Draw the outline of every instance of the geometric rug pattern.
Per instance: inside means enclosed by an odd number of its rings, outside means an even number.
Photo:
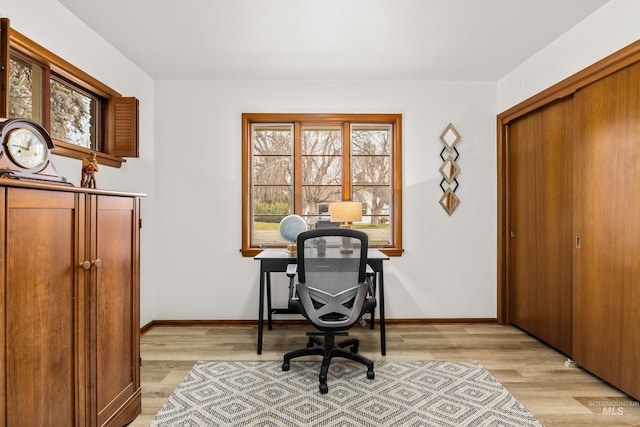
[[[337,360],[331,363],[328,378],[329,393],[320,395],[318,385],[319,361],[290,362],[290,371],[282,372],[282,362],[198,362],[172,394],[151,423],[149,427],[248,426],[338,426],[345,427],[366,426],[370,427],[393,426],[541,426],[534,416],[520,403],[483,367],[477,362],[376,362],[374,380],[366,379],[366,368],[357,363]]]

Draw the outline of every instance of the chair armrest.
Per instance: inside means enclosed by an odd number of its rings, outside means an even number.
[[[366,265],[365,277],[366,275],[366,280],[369,286],[369,294],[371,297],[375,297],[375,290],[374,286],[375,272],[369,264]]]
[[[297,264],[288,264],[287,267],[286,274],[289,278],[290,283],[289,284],[289,300],[293,299],[294,298],[295,290],[295,286],[294,279],[297,273]]]
[[[375,273],[371,266],[368,263],[366,266],[366,275],[369,276],[373,276]]]
[[[289,278],[293,278],[296,275],[297,271],[297,264],[288,264],[287,267],[286,274]]]

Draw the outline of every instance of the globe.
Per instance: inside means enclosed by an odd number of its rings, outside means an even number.
[[[307,225],[305,221],[301,216],[295,215],[288,215],[281,220],[280,225],[280,233],[283,238],[287,241],[291,242],[295,242],[297,238],[300,233],[307,230]]]

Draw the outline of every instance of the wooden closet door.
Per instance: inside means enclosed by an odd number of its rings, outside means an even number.
[[[640,197],[640,64],[635,64],[619,71],[584,88],[575,94],[575,163],[574,232],[579,238],[579,247],[574,248],[574,356],[576,363],[637,398],[640,398],[640,365],[637,359],[640,354]]]
[[[509,157],[508,210],[510,231],[509,248],[508,317],[509,321],[567,354],[571,353],[571,189],[570,135],[568,131],[571,121],[571,98],[544,107],[510,122],[508,140]]]

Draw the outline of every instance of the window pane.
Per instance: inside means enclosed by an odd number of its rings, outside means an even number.
[[[329,204],[341,200],[341,186],[318,186],[306,185],[303,187],[302,202],[302,215],[312,227],[315,225],[316,221],[322,218],[322,220],[328,220],[329,216],[328,209]]]
[[[292,155],[293,151],[293,126],[289,124],[252,124],[253,148],[253,155]]]
[[[370,245],[388,245],[392,240],[391,217],[390,186],[373,186],[367,187],[353,186],[353,200],[360,201],[363,206],[363,213],[362,222],[354,224],[353,228],[363,230],[369,235]]]
[[[390,159],[388,156],[353,156],[351,165],[353,177],[352,181],[353,185],[364,185],[368,184],[383,185],[390,185],[390,172],[391,174]]]
[[[264,244],[285,243],[279,232],[279,222],[287,215],[293,213],[293,130],[291,125],[253,124],[252,129],[253,163],[253,183],[252,187],[253,195],[253,233],[252,240],[256,245]]]
[[[360,228],[368,233],[371,245],[386,245],[393,241],[390,226],[392,214],[391,192],[391,159],[392,125],[374,125],[365,124],[351,126],[352,174],[352,183],[353,199],[363,203],[363,219],[361,224],[354,224],[354,228]]]
[[[29,119],[41,124],[42,122],[42,104],[41,100],[42,76],[42,69],[39,65],[11,56],[9,66],[10,70],[9,83],[9,117],[14,118],[22,118]]]
[[[81,92],[69,85],[57,80],[51,79],[51,135],[54,139],[86,148],[91,148],[96,149],[95,144],[96,138],[95,131],[97,99]]]
[[[342,131],[340,126],[325,126],[321,127],[315,126],[304,126],[303,131],[302,154],[305,155],[331,155],[329,156],[341,155],[342,149]]]
[[[292,156],[254,156],[254,185],[291,185],[292,181],[291,173],[292,171]]]
[[[302,208],[301,212],[311,227],[315,227],[318,220],[329,221],[328,208],[329,203],[341,200],[342,188],[342,173],[343,157],[342,148],[342,127],[329,125],[314,126],[304,125],[302,129],[302,152],[301,167],[303,185],[302,196]]]
[[[390,147],[392,136],[392,125],[353,125],[351,128],[351,143],[352,155],[390,155]]]
[[[292,203],[291,186],[256,186],[254,189],[254,198],[253,202],[254,210],[253,233],[253,240],[255,244],[263,244],[284,243],[279,231],[279,224],[281,220],[292,212]]]
[[[302,179],[304,185],[314,184],[318,185],[322,184],[329,185],[340,185],[341,180],[342,157],[326,156],[304,156],[302,159]]]

